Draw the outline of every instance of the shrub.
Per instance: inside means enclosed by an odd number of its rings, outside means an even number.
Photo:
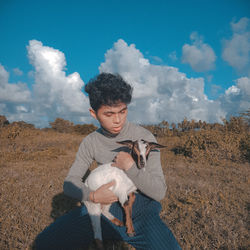
[[[17,121],[19,122],[14,122],[10,124],[9,125],[9,126],[16,127],[20,128],[20,129],[24,128],[31,129],[35,129],[35,126],[33,124],[27,123],[23,121]]]
[[[56,120],[55,121],[50,123],[50,125],[52,128],[54,130],[58,132],[65,133],[69,133],[73,132],[73,128],[74,124],[71,122],[67,120],[65,120],[61,118],[56,118]]]
[[[8,125],[9,123],[9,122],[6,118],[5,116],[0,115],[0,127],[3,127]]]
[[[242,155],[242,157],[248,161],[249,163],[250,161],[250,135],[248,134],[240,140],[240,148]]]
[[[50,123],[51,126],[53,130],[54,130],[61,133],[74,133],[84,135],[86,135],[96,130],[98,128],[92,124],[87,124],[79,125],[81,124],[73,125],[75,124],[67,120],[65,120],[61,118],[56,118],[56,120],[55,121]]]
[[[73,131],[78,134],[86,135],[96,130],[98,128],[92,124],[86,124],[80,125],[78,124],[74,126]]]

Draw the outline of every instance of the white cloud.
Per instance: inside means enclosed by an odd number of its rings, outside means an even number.
[[[240,91],[240,89],[233,85],[234,86],[229,87],[225,92],[225,93],[227,96],[234,95],[238,95]]]
[[[158,64],[162,64],[163,62],[163,61],[160,57],[156,56],[151,56],[152,61]]]
[[[234,85],[229,88],[225,91],[225,95],[221,96],[220,99],[221,105],[224,111],[228,113],[228,115],[236,115],[242,112],[249,110],[250,106],[250,78],[246,77],[241,77],[235,81],[237,85]]]
[[[23,75],[23,72],[18,68],[14,68],[13,70],[14,74],[19,76]]]
[[[67,76],[64,70],[65,70],[66,62],[64,54],[58,50],[44,45],[40,42],[32,39],[27,47],[28,52],[28,56],[32,65],[34,66],[35,70],[34,76],[35,82],[33,85],[33,89],[34,101],[33,106],[36,111],[36,113],[43,117],[47,116],[49,121],[53,121],[57,117],[59,117],[73,121],[88,120],[88,109],[89,105],[87,97],[83,94],[81,90],[84,84],[80,77],[80,75],[76,72]]]
[[[232,37],[230,40],[226,40],[222,43],[224,44],[222,56],[225,61],[234,68],[241,74],[246,74],[244,75],[250,76],[250,19],[245,17],[241,19],[237,22],[231,22],[231,26],[233,33]]]
[[[0,114],[5,115],[9,118],[8,119],[12,121],[17,120],[24,120],[28,119],[29,114],[28,113],[30,109],[31,95],[31,93],[26,84],[18,82],[19,83],[9,83],[9,74],[1,64],[0,65]],[[19,107],[23,107],[22,109]]]
[[[212,96],[215,97],[219,95],[219,91],[221,91],[222,87],[218,85],[214,84],[211,84],[210,91]]]
[[[178,122],[184,119],[184,117],[191,119],[211,121],[220,121],[220,117],[226,115],[220,108],[220,103],[215,101],[210,101],[204,93],[204,78],[187,78],[184,73],[179,72],[177,68],[166,66],[153,65],[148,62],[139,50],[135,48],[135,45],[129,45],[124,41],[120,39],[114,45],[112,49],[108,50],[105,56],[105,62],[101,64],[99,68],[100,72],[118,73],[134,86],[134,98],[130,108],[130,119],[137,122],[144,123],[154,123],[162,121],[164,119],[173,122]]]
[[[209,100],[204,93],[204,78],[189,78],[175,67],[156,65],[151,64],[135,46],[134,44],[128,45],[124,40],[120,39],[114,45],[105,55],[105,60],[99,67],[100,72],[105,72],[118,73],[134,86],[134,93],[133,100],[129,107],[129,120],[139,123],[156,123],[166,120],[170,122],[181,122],[186,116],[188,119],[203,120],[209,122],[221,122],[221,118],[239,112],[247,110],[250,106],[250,78],[246,77],[242,77],[236,80],[234,85],[229,88],[225,92],[218,100]],[[88,109],[89,105],[88,98],[82,93],[81,88],[85,85],[77,72],[67,75],[65,71],[66,63],[65,57],[63,53],[53,48],[45,46],[40,41],[32,40],[27,47],[30,62],[34,67],[32,74],[32,78],[34,82],[30,90],[25,83],[9,83],[9,74],[1,64],[0,67],[0,114],[5,115],[11,121],[23,120],[34,124],[39,127],[43,127],[48,126],[48,121],[53,121],[58,117],[70,120],[76,123],[83,122],[93,122],[89,115]]]
[[[27,47],[30,63],[34,66],[34,70],[32,73],[32,78],[34,78],[34,82],[32,86],[32,92],[28,89],[27,85],[22,83],[12,84],[8,83],[9,74],[0,64],[0,113],[7,116],[10,121],[19,120],[24,120],[32,123],[39,127],[48,126],[48,122],[53,121],[58,117],[70,120],[74,122],[90,122],[89,111],[88,113],[89,104],[88,99],[81,90],[84,84],[80,77],[80,75],[76,72],[67,76],[64,70],[65,70],[66,62],[64,54],[58,50],[45,46],[40,42],[32,39]]]
[[[203,43],[202,37],[201,39],[196,32],[194,32],[190,35],[190,39],[193,41],[192,45],[186,44],[182,47],[182,62],[185,63],[190,64],[193,70],[194,70],[198,72],[202,72],[211,70],[215,67],[215,63],[216,57],[214,52],[212,48],[207,44]]]
[[[30,96],[31,94],[26,84],[22,83],[18,83],[14,84],[9,83],[9,74],[1,64],[0,65],[0,103],[10,103],[15,104],[22,103],[26,103],[30,101]]]
[[[245,17],[244,17],[240,19],[238,23],[237,23],[233,21],[231,23],[231,27],[233,32],[236,33],[243,33],[243,34],[248,30],[249,30],[250,27],[248,26],[250,25],[249,20],[250,22],[249,18]]]
[[[176,51],[174,51],[169,54],[169,58],[173,61],[177,61],[178,60],[177,56]]]

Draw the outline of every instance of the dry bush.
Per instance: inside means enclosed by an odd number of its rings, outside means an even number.
[[[74,133],[76,133],[82,135],[86,135],[96,130],[98,128],[92,124],[85,124],[81,125],[77,124],[78,125],[75,125],[73,129]]]
[[[171,149],[177,154],[182,154],[187,157],[191,158],[192,161],[207,162],[214,165],[219,164],[223,160],[239,161],[243,162],[246,161],[250,162],[250,146],[249,139],[250,135],[249,124],[241,117],[231,117],[229,121],[224,120],[224,125],[216,123],[214,124],[208,124],[200,121],[196,123],[193,119],[190,123],[186,118],[182,123],[179,124],[178,129],[172,123],[172,129],[161,125],[163,124],[143,126],[148,129],[159,138],[164,137],[170,137],[172,141],[174,137],[180,137],[179,144]]]
[[[150,131],[151,131],[152,134],[158,137],[169,136],[173,134],[173,133],[169,128],[169,124],[168,122],[164,120],[165,121],[163,121],[157,125],[142,125],[142,126]]]
[[[211,164],[220,164],[220,160],[226,160],[228,159],[234,161],[239,161],[243,160],[241,149],[240,145],[242,144],[242,139],[244,141],[245,135],[240,136],[236,134],[229,132],[225,133],[217,131],[218,132],[210,131],[198,131],[200,132],[186,134],[185,136],[182,136],[183,142],[183,146],[179,146],[184,155],[190,157],[194,160],[201,161],[207,161]]]
[[[249,183],[250,178],[249,163],[232,162],[231,160],[221,160],[220,164],[212,165],[207,161],[195,161],[180,154],[175,154],[172,149],[181,143],[182,138],[176,137],[162,137],[157,140],[162,144],[168,146],[167,149],[163,149],[161,155],[161,159],[168,188],[166,197],[162,202],[163,209],[161,215],[174,233],[177,239],[180,243],[183,249],[249,249],[249,243],[248,239],[249,229]]]
[[[250,136],[248,133],[246,136],[241,139],[240,144],[240,150],[242,154],[243,157],[249,162],[250,162]]]
[[[17,121],[19,122],[14,122],[9,125],[9,126],[13,127],[22,128],[35,129],[35,126],[32,124],[27,123],[23,121]]]
[[[168,147],[161,151],[162,165],[168,188],[167,195],[162,201],[162,208],[161,217],[173,232],[183,249],[249,249],[249,195],[250,165],[246,160],[249,155],[249,130],[240,128],[236,129],[240,122],[233,120],[232,124],[227,124],[216,126],[200,123],[203,127],[197,131],[193,129],[182,131],[165,127],[166,135],[160,129],[162,136],[158,137],[158,142]],[[12,125],[0,127],[0,249],[31,249],[34,239],[42,230],[56,219],[78,205],[77,201],[65,196],[62,188],[64,180],[74,159],[78,148],[84,136],[74,133],[60,133],[51,129],[47,130],[41,130],[24,126]],[[108,249],[128,249],[129,245],[119,242],[115,243],[114,248],[111,242],[106,243]]]
[[[50,125],[52,129],[58,132],[65,133],[69,133],[73,132],[73,128],[74,124],[71,122],[67,120],[65,120],[61,118],[55,118],[57,119],[54,122],[50,122]]]
[[[249,162],[248,154],[249,156],[249,129],[247,125],[241,117],[232,117],[229,122],[226,122],[224,128],[220,127],[219,129],[212,129],[196,131],[197,132],[192,131],[182,136],[183,140],[183,145],[180,146],[185,156],[189,156],[196,160],[204,160],[211,164],[220,164],[220,160],[230,160],[236,162],[248,160]]]
[[[56,118],[56,120],[55,121],[50,123],[52,129],[55,131],[63,133],[74,133],[82,135],[86,135],[96,130],[98,128],[92,124],[85,124],[79,125],[81,124],[73,125],[75,124],[67,120],[65,120],[61,118]]]
[[[9,122],[6,118],[5,116],[0,115],[0,127],[3,127],[8,125],[9,123]]]

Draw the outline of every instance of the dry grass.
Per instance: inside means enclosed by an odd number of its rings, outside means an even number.
[[[163,209],[161,215],[163,219],[174,233],[183,249],[249,249],[249,211],[250,205],[249,196],[249,169],[250,165],[247,161],[249,153],[249,132],[245,130],[240,132],[229,130],[226,135],[225,131],[213,130],[183,132],[179,134],[169,133],[157,139],[168,147],[162,150],[162,164],[168,187],[168,192],[162,203]],[[5,125],[0,130],[0,249],[30,249],[35,238],[41,231],[58,217],[78,205],[77,201],[64,196],[62,188],[63,182],[74,159],[75,155],[83,136],[78,134],[62,133],[51,130],[42,131],[31,127]],[[115,243],[115,249],[127,249],[130,247],[122,243]],[[107,243],[108,248],[112,249],[111,245]]]

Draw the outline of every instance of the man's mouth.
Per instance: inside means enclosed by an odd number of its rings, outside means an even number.
[[[121,130],[121,126],[119,127],[114,127],[113,129],[114,131],[118,131]]]

